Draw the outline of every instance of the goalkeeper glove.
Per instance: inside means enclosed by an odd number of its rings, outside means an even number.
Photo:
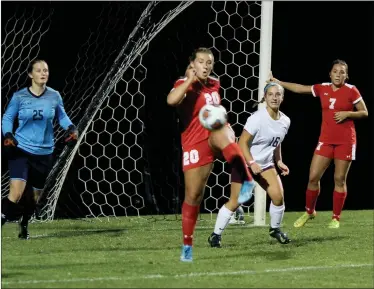
[[[66,143],[73,143],[75,144],[78,139],[78,131],[74,125],[70,125],[66,131],[64,138]]]
[[[18,144],[18,142],[14,136],[11,132],[7,132],[5,135],[4,146],[7,147],[16,147]]]

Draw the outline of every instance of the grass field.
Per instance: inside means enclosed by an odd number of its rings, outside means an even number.
[[[223,235],[223,248],[219,249],[208,247],[207,239],[213,228],[215,219],[211,220],[210,216],[202,216],[203,220],[199,222],[195,236],[194,263],[183,263],[179,262],[181,237],[180,221],[170,220],[147,220],[136,218],[103,219],[102,221],[62,220],[43,224],[37,223],[30,226],[31,240],[17,240],[18,228],[16,223],[6,224],[2,230],[2,288],[44,288],[48,287],[71,288],[88,287],[92,288],[157,287],[161,288],[172,287],[198,287],[255,288],[274,287],[299,288],[304,287],[373,288],[373,211],[344,211],[340,229],[328,229],[327,225],[330,220],[331,212],[319,212],[317,218],[307,224],[304,228],[298,229],[292,227],[293,222],[301,213],[285,213],[284,229],[292,239],[292,244],[282,245],[270,240],[268,236],[268,228],[230,225]]]

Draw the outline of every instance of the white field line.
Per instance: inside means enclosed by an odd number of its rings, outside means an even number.
[[[15,284],[27,284],[50,283],[57,283],[80,282],[95,282],[99,281],[122,280],[138,280],[151,279],[174,278],[184,278],[197,277],[218,276],[243,275],[252,275],[269,273],[290,272],[299,271],[322,270],[336,269],[347,268],[356,268],[373,267],[373,264],[341,264],[343,265],[327,266],[317,266],[295,267],[281,268],[277,269],[255,270],[228,271],[226,272],[211,272],[191,273],[185,274],[165,275],[161,274],[143,275],[134,276],[114,277],[105,277],[83,278],[58,279],[42,280],[31,280],[9,281],[2,281],[2,285]]]

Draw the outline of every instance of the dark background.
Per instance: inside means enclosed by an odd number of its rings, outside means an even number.
[[[338,58],[346,61],[349,66],[349,83],[356,85],[365,100],[370,115],[372,111],[374,51],[373,41],[374,29],[374,6],[372,2],[276,2],[274,4],[272,59],[272,69],[274,76],[281,80],[306,84],[328,82],[332,61]],[[178,212],[183,195],[183,181],[180,165],[179,131],[176,112],[166,105],[165,99],[176,78],[183,74],[192,50],[200,46],[212,47],[212,40],[207,34],[207,26],[213,14],[209,2],[196,2],[185,10],[152,41],[143,59],[147,72],[147,78],[140,91],[145,95],[145,106],[139,112],[145,128],[144,133],[138,141],[145,151],[147,162],[138,161],[138,168],[141,172],[147,167],[153,179],[147,180],[158,203],[158,209],[163,213]],[[50,29],[42,39],[39,56],[49,63],[51,74],[48,85],[62,92],[67,110],[73,108],[74,97],[80,97],[69,90],[69,83],[88,85],[81,75],[71,74],[74,67],[82,68],[78,60],[89,34],[99,35],[97,49],[102,49],[101,58],[90,57],[91,65],[86,67],[84,73],[98,73],[97,79],[102,80],[147,2],[54,2],[2,2],[2,43],[5,36],[4,25],[9,17],[21,9],[35,7],[53,11]],[[291,118],[291,127],[282,147],[284,162],[290,167],[291,175],[283,179],[288,210],[303,210],[310,162],[318,139],[321,120],[320,102],[309,95],[296,95],[287,91],[281,110]],[[372,128],[370,119],[356,121],[358,139],[357,160],[353,162],[348,178],[348,196],[345,209],[364,209],[373,208],[372,169]],[[76,157],[58,204],[57,215],[72,217],[88,214],[79,196],[83,189],[82,184],[75,178],[82,163],[82,158]],[[317,205],[318,210],[332,210],[333,164],[326,172],[321,182],[322,192]],[[2,89],[2,109],[10,95]],[[84,112],[84,107],[72,119],[76,124]],[[154,204],[146,202],[146,211],[154,213]],[[164,2],[165,9],[158,12],[167,11],[168,5],[172,8],[176,4]],[[217,59],[226,57],[214,50]],[[98,88],[100,81],[96,81],[90,89]],[[240,134],[241,126],[235,126],[236,134]],[[219,208],[225,200],[221,198],[217,204]],[[3,157],[2,168],[6,171],[6,163]],[[145,190],[144,184],[138,187],[140,192]],[[216,179],[211,177],[209,184],[214,184]],[[229,119],[233,120],[237,116],[230,114]],[[72,203],[78,204],[74,210]],[[57,144],[57,150],[63,149]],[[126,214],[134,213],[126,210]]]

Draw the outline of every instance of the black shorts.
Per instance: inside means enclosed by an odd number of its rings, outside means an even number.
[[[15,148],[12,153],[8,157],[8,164],[10,179],[13,180],[22,180],[29,183],[34,189],[42,190],[44,187],[47,178],[53,166],[53,154],[45,155],[35,155],[25,151],[18,148]]]

